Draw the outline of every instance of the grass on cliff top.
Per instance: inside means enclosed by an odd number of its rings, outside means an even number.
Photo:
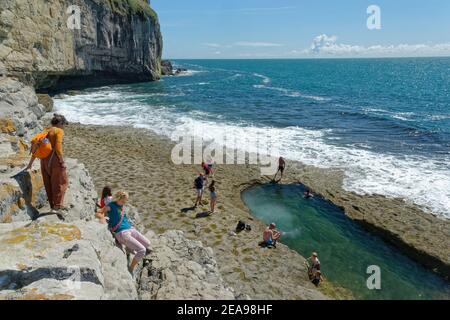
[[[157,15],[155,11],[151,8],[147,0],[103,0],[108,2],[113,11],[117,13],[124,14],[130,13],[133,14],[141,14],[144,16],[153,18],[157,20]]]

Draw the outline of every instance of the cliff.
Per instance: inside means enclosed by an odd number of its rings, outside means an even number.
[[[1,0],[0,5],[0,74],[17,77],[23,82],[33,86],[39,91],[69,89],[118,83],[156,80],[160,78],[161,72],[162,37],[157,16],[144,0]],[[77,20],[78,12],[81,19]]]

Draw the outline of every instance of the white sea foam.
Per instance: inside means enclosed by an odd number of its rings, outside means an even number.
[[[203,70],[193,70],[189,69],[185,71],[181,71],[181,72],[176,75],[178,76],[192,76],[197,74],[207,72]]]
[[[288,97],[300,97],[305,99],[309,99],[317,101],[329,101],[330,99],[312,95],[302,94],[301,92],[284,88],[268,86],[264,85],[253,85],[254,88],[270,90],[277,91]]]
[[[261,89],[271,90],[276,91],[281,93],[285,96],[292,97],[300,97],[305,99],[309,99],[317,101],[329,101],[330,99],[322,97],[312,95],[304,94],[298,91],[284,88],[280,87],[270,86],[267,85],[273,80],[267,76],[261,74],[255,73],[252,75],[261,79],[262,79],[262,84],[259,84],[253,85],[254,88]]]
[[[382,109],[376,108],[364,108],[363,111],[367,114],[371,114],[381,116],[386,116],[394,119],[398,119],[404,121],[414,121],[414,117],[418,116],[413,112],[394,112]]]
[[[263,83],[266,84],[270,83],[271,82],[271,78],[267,77],[267,76],[256,73],[253,74],[253,75],[259,78],[261,78]]]
[[[345,171],[344,188],[362,194],[380,194],[389,197],[399,197],[421,206],[429,211],[450,219],[450,159],[438,160],[431,158],[406,156],[402,157],[378,153],[357,147],[342,147],[326,143],[326,136],[333,134],[328,131],[307,130],[297,127],[277,128],[252,126],[245,123],[240,124],[203,120],[208,118],[201,114],[189,113],[181,114],[172,106],[155,105],[150,106],[121,93],[119,99],[113,103],[102,100],[98,97],[115,97],[114,92],[102,92],[69,97],[55,100],[55,109],[67,116],[68,120],[88,124],[113,125],[125,125],[149,129],[159,134],[171,137],[175,136],[192,135],[220,141],[224,134],[235,139],[238,146],[245,146],[245,151],[256,152],[256,147],[245,142],[256,140],[263,143],[275,140],[280,142],[278,149],[286,158],[323,168],[340,168]]]

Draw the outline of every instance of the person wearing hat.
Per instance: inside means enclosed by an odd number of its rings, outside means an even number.
[[[308,274],[311,280],[319,271],[320,274],[320,262],[318,258],[318,254],[316,252],[312,252],[311,257],[308,258],[305,262],[308,268]]]
[[[44,184],[47,196],[52,212],[64,217],[67,209],[63,206],[65,194],[68,186],[68,179],[66,166],[64,160],[63,147],[64,127],[69,124],[65,117],[55,113],[51,121],[51,127],[45,130],[48,134],[47,137],[50,142],[52,148],[52,152],[47,158],[41,159],[41,170]],[[31,170],[35,158],[32,157],[26,169],[27,170]]]
[[[276,246],[277,241],[278,241],[281,236],[281,234],[280,232],[276,230],[276,225],[275,223],[271,223],[265,230],[263,234],[263,240],[266,245],[271,246]]]

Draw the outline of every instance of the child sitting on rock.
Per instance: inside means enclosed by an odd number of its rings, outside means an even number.
[[[112,190],[109,186],[105,186],[102,191],[102,193],[100,201],[97,205],[100,209],[102,209],[106,207],[111,201],[112,203]],[[103,215],[102,210],[99,211],[98,210],[95,216],[99,219],[101,223],[106,223],[106,218],[104,214]]]

